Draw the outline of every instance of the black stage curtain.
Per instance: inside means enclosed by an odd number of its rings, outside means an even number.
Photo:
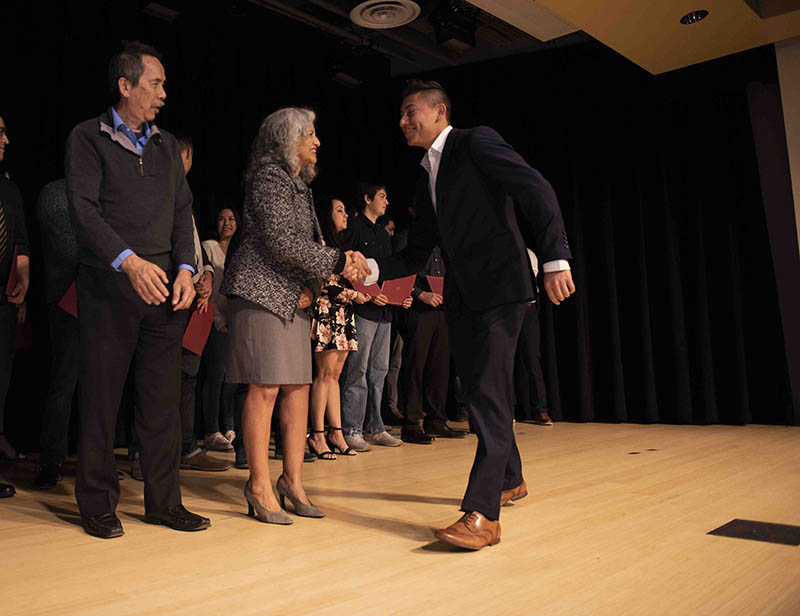
[[[552,182],[560,198],[574,253],[575,298],[555,310],[545,301],[542,308],[543,350],[551,413],[556,420],[700,423],[793,423],[783,337],[746,96],[748,82],[777,83],[774,53],[770,46],[654,77],[600,44],[587,44],[422,74],[443,82],[452,96],[455,126],[491,125]],[[330,81],[329,56],[342,51],[336,39],[243,2],[244,17],[230,11],[228,3],[187,3],[181,17],[170,24],[142,14],[136,0],[46,3],[47,10],[31,3],[7,2],[1,5],[3,70],[0,112],[10,129],[6,165],[24,192],[33,244],[39,236],[32,207],[40,187],[63,174],[63,143],[71,127],[106,107],[105,66],[121,39],[141,39],[164,51],[168,83],[167,105],[157,122],[165,129],[190,133],[195,140],[195,167],[189,176],[204,237],[224,200],[240,200],[239,179],[259,123],[266,114],[284,104],[309,105],[317,110],[321,173],[314,185],[315,194],[334,193],[348,200],[359,177],[387,183],[393,214],[402,222],[411,199],[421,151],[408,149],[397,126],[402,78],[383,79],[350,90]],[[5,428],[21,447],[35,447],[49,354],[36,247],[30,301],[35,347],[18,354]]]

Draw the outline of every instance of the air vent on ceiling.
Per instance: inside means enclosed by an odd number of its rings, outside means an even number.
[[[353,8],[350,13],[350,18],[352,22],[359,26],[371,29],[387,29],[400,27],[414,21],[420,14],[421,10],[418,4],[411,0],[372,0],[362,3]]]

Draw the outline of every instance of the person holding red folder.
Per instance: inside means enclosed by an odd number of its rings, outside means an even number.
[[[14,331],[17,320],[17,308],[24,302],[29,283],[29,253],[27,233],[20,191],[14,183],[4,177],[0,177],[0,283],[4,292],[0,294],[0,459],[16,459],[17,453],[4,434],[5,405],[11,377],[15,347]],[[4,159],[6,147],[9,143],[4,120],[0,116],[0,162]],[[11,484],[0,483],[0,498],[9,497],[15,495],[15,488]]]

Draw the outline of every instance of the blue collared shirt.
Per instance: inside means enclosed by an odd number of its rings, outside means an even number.
[[[151,135],[152,130],[148,122],[143,123],[144,130],[138,138],[133,130],[128,127],[120,117],[113,106],[110,108],[115,132],[122,132],[132,143],[141,157],[145,146]],[[130,249],[126,249],[120,253],[110,266],[117,271],[121,271],[121,265],[128,257],[135,253]],[[188,264],[181,264],[178,268],[179,270],[188,269],[193,275],[197,272],[194,267]]]

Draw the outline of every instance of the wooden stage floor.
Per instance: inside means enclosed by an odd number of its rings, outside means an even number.
[[[242,492],[246,471],[232,470],[217,474],[182,471],[184,502],[189,509],[211,517],[213,527],[201,533],[182,533],[143,523],[142,484],[125,478],[118,512],[126,531],[122,538],[105,541],[89,537],[79,526],[70,475],[52,493],[33,490],[33,462],[0,465],[0,477],[17,485],[18,495],[0,502],[2,615],[31,614],[332,614],[553,614],[800,615],[800,547],[707,535],[712,530],[736,518],[800,526],[800,427],[655,426],[557,423],[553,428],[516,424],[530,496],[502,510],[502,543],[478,552],[457,551],[434,541],[431,529],[455,521],[475,446],[475,436],[462,440],[438,439],[434,445],[382,449],[333,462],[318,461],[304,466],[305,484],[313,500],[327,512],[326,520],[296,518],[293,527],[267,525],[247,518]],[[273,481],[279,473],[280,461],[272,461]]]

